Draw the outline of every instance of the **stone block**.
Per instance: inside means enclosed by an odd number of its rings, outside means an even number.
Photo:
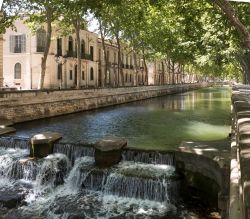
[[[54,143],[62,138],[62,136],[60,133],[52,132],[46,132],[38,134],[32,136],[31,141],[32,148],[31,149],[30,156],[40,158],[45,157],[50,154],[53,153],[53,149]]]
[[[11,133],[16,132],[16,129],[12,127],[7,127],[3,128],[0,128],[0,136],[3,135]]]
[[[127,145],[127,141],[123,139],[114,137],[108,137],[106,138],[101,140],[96,143],[94,147],[95,149],[95,162],[97,166],[102,167],[109,167],[114,165],[120,162],[121,158],[122,149]]]
[[[246,219],[249,218],[250,214],[249,216],[250,208],[250,181],[244,181],[243,184],[243,206],[245,217]]]

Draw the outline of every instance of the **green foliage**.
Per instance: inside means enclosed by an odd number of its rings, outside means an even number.
[[[3,7],[3,13],[1,17],[0,32],[4,32],[5,28],[11,26],[13,20],[20,16],[20,7],[24,13],[29,15],[28,24],[34,32],[47,22],[47,12],[52,12],[52,19],[55,31],[62,35],[66,35],[75,31],[75,22],[78,21],[81,28],[86,26],[85,17],[86,13],[90,11],[100,21],[102,26],[105,30],[108,38],[113,38],[118,35],[118,37],[127,43],[132,50],[143,53],[149,59],[157,58],[161,59],[167,57],[174,61],[184,65],[191,65],[197,71],[206,75],[212,75],[220,77],[236,77],[238,80],[242,68],[240,64],[247,54],[245,50],[241,36],[213,2],[209,0],[118,0],[51,0],[5,0]],[[232,3],[242,23],[248,28],[250,24],[250,3]]]

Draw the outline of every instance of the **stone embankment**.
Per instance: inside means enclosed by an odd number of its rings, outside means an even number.
[[[233,88],[232,99],[232,130],[231,153],[231,159],[230,190],[230,194],[229,219],[250,219],[250,86],[237,86]]]
[[[230,139],[228,138],[223,140],[202,142],[182,142],[182,143],[175,153],[176,170],[185,176],[185,181],[188,187],[193,188],[198,192],[204,202],[207,202],[207,204],[217,208],[219,211],[222,219],[227,218],[228,212],[228,196],[229,190],[230,156]]]
[[[184,92],[208,86],[208,84],[205,83],[201,84],[170,85],[160,86],[129,87],[125,88],[113,88],[78,90],[60,90],[38,91],[16,91],[0,92],[0,120],[7,119],[12,121],[15,123],[50,117],[99,108],[114,105],[121,104],[144,99],[171,94]]]

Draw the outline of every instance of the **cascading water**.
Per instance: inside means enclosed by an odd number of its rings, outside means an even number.
[[[7,146],[12,140],[9,143],[5,138],[5,143],[0,145],[0,174],[5,179],[9,181],[13,187],[22,185],[23,190],[22,195],[16,203],[17,207],[15,208],[7,206],[8,210],[2,210],[5,219],[18,218],[35,218],[39,219],[56,218],[158,218],[168,216],[171,218],[177,218],[174,205],[176,201],[177,194],[171,190],[172,186],[176,179],[175,169],[174,166],[168,165],[174,163],[173,155],[156,153],[146,153],[124,152],[123,157],[123,161],[111,168],[102,169],[95,166],[93,157],[94,153],[94,149],[87,147],[83,147],[79,145],[61,144],[56,144],[54,151],[56,153],[39,160],[32,160],[27,158],[30,150],[14,147],[8,148]],[[7,186],[0,183],[0,187],[5,188]],[[131,158],[134,154],[136,162]],[[1,190],[0,188],[0,201],[1,202]]]
[[[145,163],[160,164],[164,164],[173,166],[175,163],[173,162],[175,162],[173,153],[167,153],[163,154],[158,152],[142,152],[134,151],[126,150],[128,151],[124,151],[122,155],[123,159],[123,160],[128,161],[141,162]]]
[[[67,155],[67,156],[73,164],[76,159],[80,157],[87,156],[94,156],[94,149],[90,146],[87,147],[85,146],[74,144],[60,143],[56,143],[54,146],[54,153],[61,153]]]
[[[12,148],[25,149],[29,149],[30,143],[31,142],[27,139],[20,138],[16,137],[15,138],[9,137],[1,137],[0,140],[0,147],[5,148]]]

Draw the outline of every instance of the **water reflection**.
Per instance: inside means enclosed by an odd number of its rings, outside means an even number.
[[[16,125],[17,131],[16,135],[27,137],[42,131],[56,131],[64,134],[63,141],[68,142],[83,142],[92,143],[101,138],[107,135],[115,135],[128,139],[130,146],[134,147],[158,149],[171,149],[176,147],[184,140],[213,140],[225,138],[229,132],[230,118],[230,88],[208,88],[182,94],[172,95],[150,99],[108,108],[53,118],[24,123]]]

